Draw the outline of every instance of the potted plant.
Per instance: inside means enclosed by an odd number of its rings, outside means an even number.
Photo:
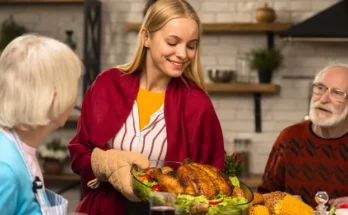
[[[38,147],[37,151],[38,153],[39,158],[43,161],[43,168],[45,173],[50,174],[56,174],[60,173],[63,169],[64,165],[67,160],[69,156],[69,154],[67,146],[61,144],[61,140],[59,139],[51,139],[53,140],[49,142]]]
[[[262,48],[251,51],[250,56],[250,68],[255,70],[258,72],[259,80],[260,83],[271,83],[273,72],[277,70],[282,64],[283,60],[283,57],[280,51],[276,49]]]
[[[23,35],[23,34],[27,33],[27,29],[25,27],[18,24],[14,21],[12,16],[11,15],[8,19],[3,21],[1,26],[0,37],[0,54],[4,48],[14,39],[19,36]]]

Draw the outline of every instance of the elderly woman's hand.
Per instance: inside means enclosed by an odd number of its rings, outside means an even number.
[[[341,205],[348,205],[348,196],[344,197],[342,197],[334,199],[329,200],[328,204],[329,203],[332,206],[337,206],[335,207],[340,208]]]

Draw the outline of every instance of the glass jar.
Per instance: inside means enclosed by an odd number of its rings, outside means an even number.
[[[237,82],[244,83],[250,83],[250,71],[249,64],[248,55],[244,54],[238,54],[237,57],[236,62],[237,78]]]

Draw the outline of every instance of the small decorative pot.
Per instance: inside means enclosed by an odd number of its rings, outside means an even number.
[[[60,174],[62,171],[64,166],[63,163],[57,160],[44,160],[43,165],[43,169],[46,174]]]
[[[275,9],[270,8],[266,2],[263,6],[263,7],[257,9],[256,14],[256,19],[258,23],[270,23],[274,22],[276,18],[276,14],[274,10]]]
[[[272,79],[273,71],[262,71],[260,70],[258,71],[259,83],[271,83]]]

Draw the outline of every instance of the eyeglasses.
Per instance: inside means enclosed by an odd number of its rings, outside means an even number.
[[[318,83],[313,83],[312,88],[313,93],[321,96],[328,90],[330,98],[331,98],[337,101],[345,101],[346,97],[347,97],[347,93],[342,90],[335,88],[329,88],[322,84]]]

